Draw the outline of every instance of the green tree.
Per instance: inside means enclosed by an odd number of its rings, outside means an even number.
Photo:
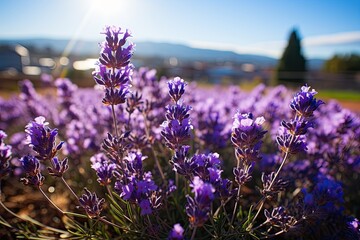
[[[306,64],[306,60],[302,53],[300,39],[298,36],[296,29],[293,29],[291,33],[289,38],[288,43],[279,62],[276,70],[276,74],[275,79],[277,84],[281,83],[284,84],[288,83],[293,84],[305,84]]]
[[[323,67],[324,71],[330,73],[340,73],[355,74],[360,71],[360,55],[356,54],[352,54],[348,55],[334,55],[333,57],[326,61]]]

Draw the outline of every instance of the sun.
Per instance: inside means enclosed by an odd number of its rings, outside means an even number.
[[[129,9],[129,5],[130,1],[124,0],[91,0],[92,8],[93,12],[102,17],[109,17],[109,18],[113,17],[117,15],[122,15],[126,14]]]

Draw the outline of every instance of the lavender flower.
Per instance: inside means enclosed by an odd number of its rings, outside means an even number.
[[[271,213],[266,209],[264,210],[264,214],[266,218],[266,222],[270,223],[272,225],[271,226],[279,228],[283,230],[283,231],[287,231],[297,223],[296,219],[292,216],[289,215],[284,207],[275,207],[271,212]]]
[[[130,92],[129,91],[127,88],[113,89],[115,88],[110,88],[105,90],[105,96],[102,101],[103,104],[106,105],[116,105],[120,104],[125,103],[127,97]]]
[[[313,112],[322,104],[324,104],[324,102],[313,97],[318,93],[313,89],[310,92],[310,86],[304,86],[300,89],[302,90],[296,94],[290,104],[290,108],[294,110],[298,114],[303,117],[307,118],[313,116]]]
[[[251,180],[251,176],[253,168],[254,162],[262,159],[259,154],[263,136],[267,131],[263,130],[262,124],[266,121],[263,117],[259,117],[254,120],[252,113],[242,114],[239,112],[235,114],[233,123],[232,130],[231,140],[235,147],[235,151],[237,159],[237,167],[233,169],[233,173],[235,177],[235,182],[237,182],[240,186]]]
[[[173,101],[176,103],[178,102],[184,93],[185,91],[185,87],[187,84],[184,80],[179,77],[176,77],[172,80],[168,81],[169,94]]]
[[[139,152],[130,152],[126,158],[124,158],[124,163],[121,169],[117,169],[114,173],[116,177],[115,187],[115,191],[125,200],[130,202],[139,204],[141,211],[141,215],[151,214],[154,209],[158,208],[161,204],[161,200],[157,194],[158,187],[152,179],[152,175],[151,172],[144,172],[142,162],[146,157]]]
[[[114,136],[108,132],[107,137],[103,142],[102,147],[110,158],[113,159],[115,163],[120,164],[122,160],[131,146],[128,140],[127,140],[129,136],[130,132],[125,132],[125,133],[118,137]]]
[[[103,205],[105,201],[105,199],[99,199],[96,194],[97,193],[92,193],[86,188],[84,188],[85,193],[79,198],[79,202],[80,202],[82,209],[83,207],[86,213],[90,218],[94,218],[99,217],[103,208]]]
[[[174,225],[173,228],[170,233],[168,237],[168,240],[183,240],[184,238],[184,230],[180,224],[178,223]]]
[[[49,122],[45,122],[45,118],[42,116],[35,118],[35,121],[31,121],[26,127],[27,138],[27,142],[34,151],[38,153],[37,157],[41,160],[48,160],[52,159],[61,148],[64,142],[60,142],[56,147],[55,139],[58,133],[57,129],[51,129],[47,126]]]
[[[164,121],[162,125],[160,126],[164,129],[161,132],[161,134],[164,138],[166,140],[166,144],[169,148],[174,149],[178,148],[182,144],[186,142],[190,137],[190,133],[193,127],[191,124],[190,119],[184,119],[181,123],[177,120]]]
[[[184,91],[186,84],[183,80],[178,77],[174,78],[176,79],[168,81],[169,93],[175,103],[174,105],[168,106],[166,108],[166,120],[161,125],[162,129],[161,134],[166,141],[166,145],[170,148],[174,150],[178,149],[183,144],[190,139],[190,134],[193,127],[190,120],[189,116],[189,112],[191,109],[191,107],[184,105],[179,101]]]
[[[66,157],[64,160],[60,161],[59,160],[57,157],[55,157],[51,159],[53,168],[52,167],[48,167],[49,174],[53,176],[62,177],[64,173],[65,172],[67,171],[69,167],[68,163],[68,159]]]
[[[97,181],[101,184],[99,185],[101,185],[105,186],[110,184],[112,179],[114,170],[116,169],[116,165],[114,164],[110,164],[104,163],[106,164],[103,164],[97,168],[95,169],[98,177]]]
[[[238,148],[242,149],[249,148],[253,148],[258,145],[266,132],[263,130],[262,125],[265,121],[264,117],[259,117],[253,120],[253,116],[251,113],[243,114],[237,112],[234,117],[234,121],[232,129],[232,135],[231,139],[234,145]]]
[[[129,30],[126,30],[125,33],[121,31],[121,28],[106,26],[103,33],[106,35],[106,41],[102,43],[102,50],[101,55],[99,59],[100,63],[110,68],[119,68],[127,66],[129,64],[131,56],[133,55],[133,50],[134,46],[131,42],[127,47],[123,47],[126,43],[128,37],[131,37],[131,34]],[[118,38],[120,34],[124,34],[122,38]]]
[[[130,93],[129,89],[134,67],[130,63],[130,59],[133,55],[134,45],[130,42],[126,47],[127,38],[131,36],[129,31],[122,32],[120,28],[106,26],[103,33],[106,35],[106,40],[101,45],[101,51],[97,69],[93,72],[93,76],[97,84],[101,85],[105,87],[105,96],[102,101],[106,105],[112,105],[112,106],[125,103],[126,99]],[[120,34],[124,34],[122,38],[118,38]]]
[[[147,199],[143,199],[139,204],[139,205],[141,209],[141,210],[140,214],[143,215],[147,215],[152,213],[151,204],[150,206],[150,201]]]
[[[29,155],[27,155],[20,159],[21,164],[23,170],[25,174],[25,177],[20,179],[20,181],[24,183],[26,185],[32,185],[40,187],[42,185],[43,185],[44,178],[41,173],[40,168],[40,162],[36,157]]]
[[[6,177],[10,171],[10,166],[9,162],[11,158],[12,153],[11,149],[13,148],[9,145],[4,144],[4,140],[7,136],[5,132],[1,130],[0,131],[0,180]]]
[[[202,226],[208,219],[209,214],[211,205],[211,203],[214,199],[215,195],[214,194],[215,190],[213,186],[209,183],[204,183],[200,178],[196,176],[190,185],[194,189],[191,191],[195,194],[194,198],[188,195],[186,196],[187,200],[186,208],[186,212],[189,218],[190,223],[193,227],[198,226]]]
[[[275,178],[275,172],[272,172],[269,174],[262,173],[261,181],[262,181],[263,186],[263,190],[261,190],[261,192],[265,198],[271,199],[273,197],[278,193],[281,191],[285,190],[289,183],[286,181],[280,178],[278,179]]]
[[[283,121],[281,123],[282,127],[280,128],[280,132],[276,139],[277,142],[281,151],[285,153],[295,154],[299,152],[306,151],[307,149],[303,136],[307,131],[308,129],[313,127],[314,125],[312,117],[313,117],[313,113],[321,104],[325,104],[322,100],[317,100],[313,97],[318,93],[313,89],[310,93],[308,86],[303,86],[300,91],[295,95],[290,104],[290,108],[294,110],[296,114],[295,118],[289,122]]]

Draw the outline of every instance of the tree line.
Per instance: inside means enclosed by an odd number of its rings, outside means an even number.
[[[273,80],[273,84],[304,84],[307,70],[306,58],[304,56],[302,52],[301,41],[298,33],[296,29],[293,29],[290,34],[287,45],[285,48],[276,68]],[[360,55],[353,53],[351,54],[337,54],[325,61],[322,69],[324,72],[338,74],[346,73],[349,74],[355,74],[360,71]]]

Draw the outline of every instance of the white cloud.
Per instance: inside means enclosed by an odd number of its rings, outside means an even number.
[[[310,37],[305,38],[302,42],[303,42],[304,46],[317,46],[332,45],[336,45],[352,43],[356,42],[360,43],[360,31],[356,31],[358,32],[350,32],[338,33],[329,35],[325,35]]]
[[[254,54],[265,55],[277,58],[280,57],[286,45],[287,40],[281,40],[277,41],[261,42],[247,45],[241,45],[225,43],[207,42],[193,41],[188,43],[189,46],[197,48],[223,50],[233,51],[240,54]],[[302,39],[302,43],[304,48],[311,48],[321,46],[335,47],[341,45],[352,43],[360,43],[360,32],[354,31],[356,32],[346,32],[333,34],[308,37]],[[322,54],[325,56],[333,54],[333,52],[329,52]]]

